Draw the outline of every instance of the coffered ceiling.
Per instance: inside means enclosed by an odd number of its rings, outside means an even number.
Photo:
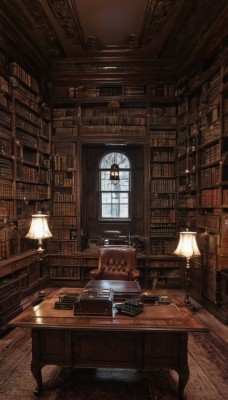
[[[219,45],[225,45],[227,34],[228,0],[222,0],[51,0],[0,0],[0,27],[1,39],[9,50],[17,53],[24,63],[31,64],[45,75],[49,75],[51,71],[55,74],[64,69],[66,74],[77,73],[77,74],[127,72],[148,74],[155,70],[159,74],[163,73],[180,75],[191,69],[208,57],[209,53]]]

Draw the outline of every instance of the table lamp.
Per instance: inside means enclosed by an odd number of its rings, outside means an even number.
[[[25,237],[30,239],[37,240],[38,240],[38,247],[37,251],[39,252],[43,252],[45,250],[43,249],[42,248],[42,239],[52,237],[52,235],[49,229],[47,219],[47,215],[41,213],[41,212],[37,212],[39,213],[32,215],[32,219],[30,228],[28,233]]]
[[[186,262],[185,273],[185,297],[184,301],[187,306],[191,306],[191,302],[189,298],[190,275],[190,258],[201,255],[200,251],[199,251],[196,239],[196,232],[191,232],[187,230],[188,231],[182,232],[180,232],[180,236],[178,245],[175,251],[174,252],[175,255],[186,257],[187,263]]]

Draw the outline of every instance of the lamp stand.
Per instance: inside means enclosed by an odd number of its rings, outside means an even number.
[[[193,305],[190,299],[189,291],[190,287],[190,258],[188,257],[186,258],[187,262],[185,269],[185,295],[184,302],[187,307],[191,309],[192,313],[193,312],[197,311],[196,307]]]
[[[45,251],[44,250],[42,247],[42,239],[38,239],[38,247],[37,252],[41,253]]]
[[[185,296],[184,301],[185,303],[188,307],[191,306],[191,302],[189,296],[190,280],[190,258],[188,257],[186,258],[187,262],[185,269]]]

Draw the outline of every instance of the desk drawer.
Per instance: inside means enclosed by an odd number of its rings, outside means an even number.
[[[185,340],[181,341],[180,333],[171,332],[157,332],[153,333],[149,333],[145,335],[145,354],[144,356],[145,360],[144,369],[153,369],[154,366],[163,367],[163,366],[172,368],[179,365],[180,359],[180,342],[183,346],[187,345],[187,334],[185,333],[182,334]],[[181,353],[185,354],[186,352]]]
[[[134,332],[90,332],[72,332],[72,344],[73,364],[78,365],[104,367],[122,367],[141,368],[143,362],[141,357],[143,349],[142,335]]]
[[[24,258],[15,262],[14,262],[11,264],[12,272],[14,272],[28,266],[28,258],[26,258],[28,257]]]

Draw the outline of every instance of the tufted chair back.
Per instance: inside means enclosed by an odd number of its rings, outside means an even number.
[[[135,280],[139,277],[139,272],[136,268],[136,257],[137,249],[129,246],[109,246],[105,247],[100,247],[98,250],[98,268],[90,272],[92,279],[109,280],[119,280],[124,281]]]

